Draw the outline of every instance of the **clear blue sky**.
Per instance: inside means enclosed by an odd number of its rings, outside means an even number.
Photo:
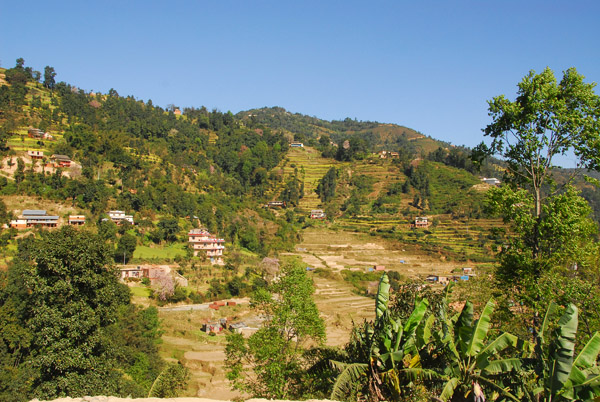
[[[131,95],[158,105],[199,106],[234,112],[265,106],[281,106],[290,111],[328,119],[353,118],[404,125],[453,144],[473,146],[483,140],[481,129],[489,123],[486,100],[502,93],[514,99],[517,82],[532,69],[539,72],[548,65],[559,76],[572,65],[591,82],[600,81],[600,1],[506,1],[260,1],[244,0],[180,1],[1,1],[0,6],[0,66],[13,67],[17,57],[24,57],[26,65],[42,72],[45,65],[54,66],[58,79],[87,90],[106,92],[112,87],[122,95]]]

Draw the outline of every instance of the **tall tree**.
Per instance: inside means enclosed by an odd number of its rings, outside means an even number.
[[[34,398],[47,399],[68,396],[74,397],[99,394],[145,396],[164,365],[156,348],[159,320],[155,309],[140,310],[131,304],[127,287],[119,283],[111,264],[111,249],[99,236],[65,226],[59,231],[41,233],[41,238],[27,237],[19,243],[18,254],[9,268],[6,280],[0,281],[0,400],[20,401]],[[171,381],[175,387],[180,385],[182,378],[172,378],[163,375],[161,381],[165,385]]]
[[[564,155],[572,151],[577,158],[577,168],[600,170],[600,97],[594,93],[594,83],[585,83],[582,76],[573,68],[568,69],[559,84],[551,69],[547,68],[539,75],[532,71],[518,84],[517,99],[511,102],[503,95],[493,98],[489,103],[489,113],[493,121],[484,130],[485,135],[493,139],[489,147],[482,143],[478,146],[475,158],[481,160],[482,155],[496,154],[502,156],[508,164],[506,179],[513,183],[527,188],[534,197],[534,214],[537,218],[542,214],[543,186],[552,182],[552,172],[555,167],[554,160],[557,155]]]
[[[566,71],[559,83],[549,68],[538,74],[532,71],[519,83],[516,101],[510,101],[504,96],[498,96],[489,101],[489,113],[493,121],[484,130],[485,135],[492,139],[491,145],[480,144],[473,154],[475,161],[481,161],[484,155],[498,154],[508,163],[505,178],[508,186],[489,192],[489,205],[511,225],[514,232],[501,252],[497,276],[502,285],[529,307],[543,308],[556,293],[543,283],[552,283],[558,278],[575,278],[585,274],[586,264],[590,266],[590,255],[593,251],[596,228],[589,218],[590,210],[585,201],[570,186],[558,186],[553,177],[557,155],[573,154],[577,159],[576,175],[583,169],[600,170],[600,98],[594,92],[594,84],[585,83],[582,76],[573,68]]]
[[[334,198],[335,194],[336,187],[337,171],[335,167],[331,167],[328,171],[319,182],[317,187],[315,191],[319,196],[322,202],[325,203]]]
[[[55,79],[56,73],[54,68],[50,66],[46,66],[44,70],[44,79],[43,84],[46,88],[53,89],[54,89],[55,85]]]
[[[283,273],[278,282],[274,282],[268,290],[259,290],[252,301],[269,319],[262,328],[246,340],[239,334],[234,334],[228,337],[226,366],[228,371],[227,377],[233,382],[233,387],[250,393],[255,396],[278,398],[299,397],[308,377],[306,372],[308,360],[303,352],[306,342],[310,340],[317,344],[323,343],[325,336],[324,325],[312,297],[314,290],[312,282],[306,275],[306,271],[298,264],[284,266]]]
[[[49,397],[87,395],[103,392],[118,393],[121,375],[116,369],[116,358],[109,338],[105,336],[107,327],[115,322],[119,307],[129,302],[128,290],[118,283],[117,278],[110,269],[109,255],[103,242],[96,240],[95,236],[68,227],[43,238],[21,243],[18,257],[9,271],[8,285],[5,291],[6,303],[2,305],[3,312],[9,305],[14,307],[13,318],[27,335],[28,343],[20,347],[21,370],[29,374],[30,396]]]

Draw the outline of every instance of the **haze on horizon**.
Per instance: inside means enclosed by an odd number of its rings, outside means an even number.
[[[459,145],[474,146],[483,139],[481,130],[489,123],[486,101],[502,93],[514,100],[517,83],[532,69],[539,72],[548,65],[560,80],[565,69],[573,66],[591,82],[600,81],[600,63],[596,29],[600,3],[591,0],[559,1],[451,2],[346,2],[320,1],[288,2],[240,1],[167,3],[158,1],[96,2],[65,1],[55,4],[35,0],[27,3],[5,2],[0,13],[0,66],[10,68],[19,57],[39,72],[48,64],[56,69],[58,79],[87,90],[106,92],[112,87],[123,96],[131,95],[161,106],[200,107],[236,112],[267,106],[280,106],[290,111],[329,120],[349,118],[405,125],[432,137]]]

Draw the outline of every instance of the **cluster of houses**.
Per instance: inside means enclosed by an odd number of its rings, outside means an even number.
[[[264,318],[255,317],[257,318],[250,319],[246,321],[241,321],[231,324],[227,318],[222,318],[217,321],[209,321],[203,324],[202,331],[208,334],[218,334],[226,330],[227,330],[245,335],[249,335],[257,331],[262,325]],[[231,305],[236,303],[232,302],[227,302],[227,305]],[[223,302],[215,302],[218,303],[225,303]]]
[[[59,216],[55,215],[49,215],[46,210],[37,210],[27,209],[22,211],[18,218],[9,222],[9,227],[17,229],[23,229],[35,227],[50,228],[55,228],[61,225],[61,220]],[[133,225],[134,221],[132,215],[127,215],[122,211],[108,211],[109,218],[103,218],[104,221],[110,220],[119,225],[126,221]],[[83,215],[69,215],[67,222],[68,225],[79,226],[86,224],[86,217]]]
[[[472,269],[468,267],[463,267],[460,275],[441,276],[439,275],[431,275],[426,278],[426,281],[433,284],[437,284],[446,285],[450,282],[467,281],[472,277],[475,276]]]
[[[17,229],[24,229],[36,227],[49,228],[55,228],[59,226],[60,222],[59,216],[55,215],[49,215],[46,210],[33,210],[27,209],[22,211],[18,218],[9,222],[9,227]],[[68,224],[71,225],[77,226],[85,224],[86,218],[82,215],[70,215],[68,219]]]
[[[54,137],[50,134],[47,132],[42,131],[44,130],[33,128],[29,128],[28,131],[28,137],[43,140],[54,140]]]
[[[68,156],[59,154],[53,154],[50,158],[50,162],[48,165],[52,167],[70,167],[72,162]],[[27,156],[33,160],[42,160],[44,157],[44,152],[37,150],[27,150]]]
[[[205,229],[192,229],[188,234],[188,242],[193,251],[193,255],[197,256],[201,253],[205,255],[210,260],[211,264],[224,265],[223,256],[224,247],[225,240],[222,238],[218,238]]]

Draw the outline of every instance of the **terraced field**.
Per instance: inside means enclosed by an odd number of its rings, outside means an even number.
[[[283,169],[284,177],[292,175],[297,167],[300,176],[304,181],[304,196],[300,201],[300,208],[307,210],[315,209],[319,208],[320,200],[315,192],[319,181],[332,166],[339,167],[343,164],[334,160],[322,158],[319,151],[310,147],[302,148],[291,148],[287,155],[288,160]]]
[[[449,215],[428,215],[430,220],[435,220],[437,224],[427,229],[414,229],[410,227],[411,220],[402,214],[389,215],[382,214],[349,218],[345,217],[336,219],[335,227],[343,231],[368,233],[410,244],[418,244],[431,252],[446,254],[450,258],[466,261],[472,259],[490,261],[493,253],[499,247],[489,235],[489,228],[503,225],[499,219],[456,220]],[[368,196],[372,201],[385,191],[393,183],[403,182],[407,179],[400,168],[387,160],[371,159],[366,161],[351,163],[322,158],[319,151],[310,147],[291,148],[287,156],[287,160],[282,168],[285,177],[293,174],[295,168],[304,180],[304,197],[300,201],[300,207],[306,211],[322,207],[315,191],[319,181],[332,166],[349,175],[366,175],[374,178],[373,190]],[[404,197],[399,204],[395,204],[395,210],[411,210],[415,215],[421,213],[409,205],[410,197]],[[280,188],[274,194],[279,194]]]

